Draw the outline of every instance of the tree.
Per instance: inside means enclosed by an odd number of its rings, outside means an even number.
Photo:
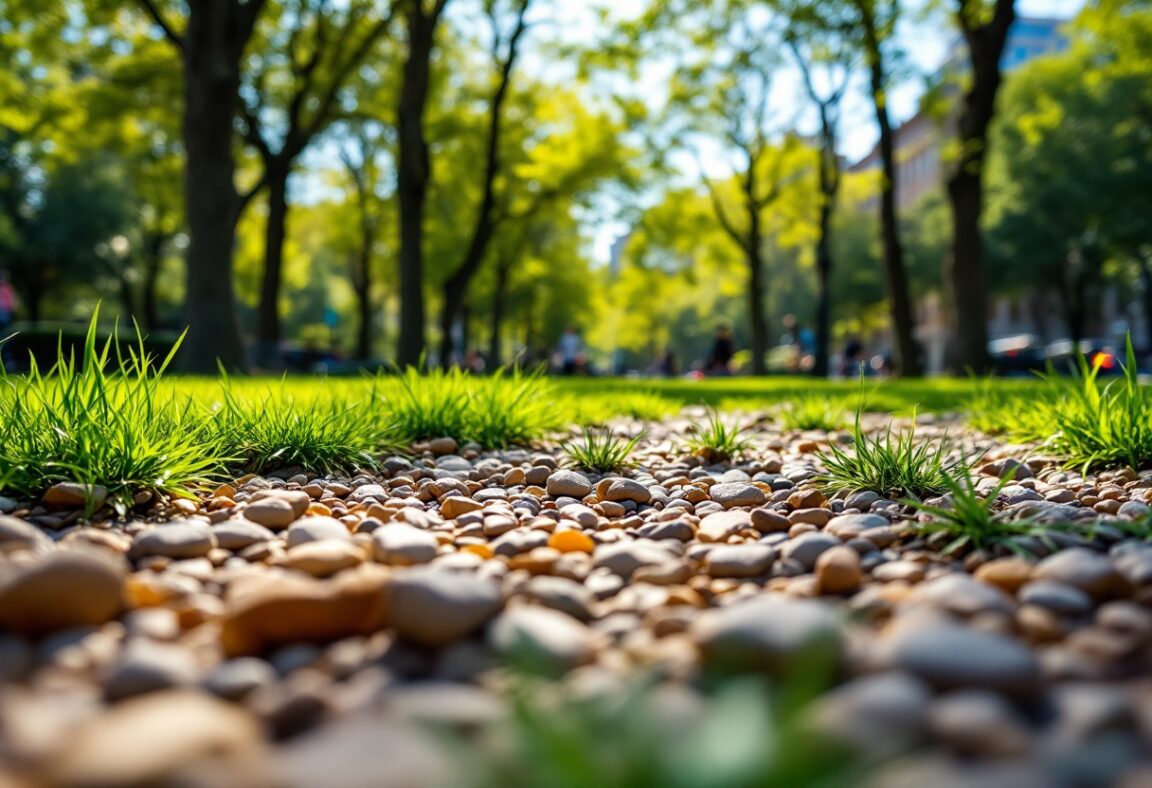
[[[851,78],[855,56],[840,32],[846,27],[845,21],[824,16],[814,9],[801,5],[791,9],[789,26],[785,38],[801,76],[805,93],[817,111],[819,148],[818,181],[818,233],[815,258],[818,287],[815,323],[816,329],[815,357],[812,372],[816,377],[828,377],[831,352],[831,282],[833,267],[833,220],[842,177],[841,157],[838,150],[840,107]],[[813,73],[818,71],[823,78],[818,82]]]
[[[884,266],[889,298],[890,315],[895,341],[895,372],[903,376],[919,376],[923,371],[919,348],[914,335],[914,321],[907,274],[896,209],[896,180],[895,140],[888,107],[888,94],[891,78],[889,49],[900,14],[900,0],[848,0],[856,15],[858,43],[868,69],[869,93],[877,125],[882,177],[880,184],[879,214]]]
[[[962,95],[957,123],[958,150],[947,177],[947,192],[952,216],[952,243],[948,263],[948,280],[951,290],[952,368],[982,371],[987,367],[987,316],[984,250],[981,223],[984,200],[984,172],[988,149],[989,131],[1002,78],[1000,61],[1009,30],[1015,18],[1015,0],[952,0],[954,17],[967,47],[969,73],[967,86]]]
[[[295,163],[303,152],[340,114],[355,111],[356,97],[347,90],[359,67],[371,57],[392,23],[395,6],[390,4],[381,12],[379,0],[356,0],[334,5],[324,0],[283,0],[274,19],[259,34],[259,67],[248,69],[250,76],[241,109],[245,139],[257,153],[262,168],[257,186],[267,191],[268,209],[265,230],[264,259],[256,324],[257,356],[263,366],[276,361],[276,348],[281,340],[280,299],[286,226],[289,212],[288,185]]]
[[[520,42],[526,30],[526,16],[531,0],[514,0],[511,29],[504,32],[498,4],[493,0],[485,3],[486,16],[490,24],[491,56],[496,73],[496,84],[488,104],[487,130],[482,191],[471,235],[460,263],[446,279],[442,288],[440,363],[446,367],[453,363],[456,353],[467,349],[454,347],[452,326],[462,315],[469,286],[485,259],[494,234],[505,217],[498,212],[497,180],[504,169],[501,141],[505,105],[510,91],[513,71],[520,49]]]
[[[425,204],[431,172],[424,122],[430,87],[430,68],[437,28],[449,0],[404,0],[402,16],[405,24],[406,37],[401,86],[396,109],[397,147],[397,181],[399,238],[398,269],[400,308],[400,326],[396,362],[402,366],[414,366],[422,363],[426,342],[423,253]]]
[[[183,66],[184,96],[182,135],[185,152],[185,208],[189,240],[186,255],[186,284],[184,318],[189,330],[179,359],[186,372],[214,372],[218,362],[228,369],[242,369],[248,364],[236,317],[232,270],[236,224],[243,209],[255,192],[254,188],[241,193],[237,188],[234,149],[234,126],[240,103],[244,53],[267,0],[198,0],[189,4],[182,32],[173,24],[168,11],[155,0],[138,0],[139,5],[169,42],[179,50]]]

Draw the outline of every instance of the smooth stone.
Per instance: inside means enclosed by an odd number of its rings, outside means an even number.
[[[269,648],[294,643],[327,643],[356,635],[367,635],[380,629],[388,623],[388,570],[372,564],[367,564],[342,572],[327,580],[317,580],[293,572],[263,573],[246,577],[230,586],[221,622],[220,643],[226,656],[245,656],[259,654]]]
[[[724,542],[745,528],[750,527],[752,517],[751,512],[740,510],[714,512],[704,517],[698,526],[697,535],[700,540],[706,542]]]
[[[970,616],[984,612],[992,612],[1012,614],[1015,608],[1012,599],[998,587],[983,583],[966,574],[956,573],[948,573],[923,582],[914,589],[908,601],[914,604],[924,604],[946,610],[962,616]]]
[[[1018,596],[1021,603],[1039,606],[1061,615],[1080,615],[1090,612],[1094,606],[1092,598],[1085,592],[1068,584],[1042,580],[1028,583],[1019,589]]]
[[[212,528],[217,545],[221,548],[233,551],[239,551],[252,545],[274,539],[275,535],[270,529],[257,523],[239,518],[234,518],[218,524]]]
[[[774,510],[763,508],[752,509],[750,516],[750,526],[761,533],[774,533],[787,532],[792,524],[786,516]]]
[[[269,500],[278,500],[287,502],[291,505],[296,518],[304,517],[313,500],[304,490],[271,489],[258,491],[252,494],[249,505]]]
[[[0,515],[0,553],[20,549],[38,553],[51,551],[53,544],[53,540],[34,525],[18,518],[6,515]]]
[[[277,672],[267,661],[254,657],[240,657],[220,662],[203,681],[204,688],[213,694],[226,700],[238,701],[255,691],[273,684],[277,679]]]
[[[851,547],[844,545],[838,545],[830,548],[822,553],[817,559],[814,567],[818,585],[823,594],[840,594],[852,592],[859,588],[863,580],[863,573],[859,553]]]
[[[288,528],[285,538],[287,547],[291,548],[297,545],[327,539],[351,540],[351,535],[347,527],[340,521],[332,517],[318,516],[312,516],[299,519]]]
[[[127,646],[104,678],[102,684],[105,699],[111,702],[119,701],[130,697],[194,684],[199,676],[199,670],[191,652],[180,646],[138,639]]]
[[[115,618],[121,609],[121,599],[125,570],[123,562],[101,552],[76,550],[60,550],[48,554],[32,563],[5,567],[0,564],[0,630],[31,635],[41,635],[65,629],[100,625]]]
[[[1124,596],[1131,590],[1130,585],[1113,564],[1108,556],[1085,548],[1069,548],[1044,559],[1036,565],[1032,577],[1037,580],[1051,580],[1068,584],[1078,588],[1087,593],[1095,599],[1100,600]]]
[[[1016,556],[993,559],[982,564],[976,569],[974,576],[980,581],[996,586],[1009,593],[1014,593],[1030,579],[1032,572],[1032,564],[1026,559]]]
[[[882,498],[877,492],[869,490],[864,490],[852,493],[846,498],[844,504],[846,508],[853,508],[858,509],[863,512],[867,512],[872,505]]]
[[[75,786],[136,786],[170,784],[178,770],[187,767],[202,768],[243,758],[258,760],[265,754],[264,735],[257,718],[245,710],[201,692],[186,690],[171,690],[132,699],[88,720],[69,733],[66,744],[53,758],[48,768],[47,784]]]
[[[605,500],[616,502],[630,501],[640,504],[647,504],[651,499],[651,494],[647,487],[632,479],[620,478],[610,482],[605,493]]]
[[[831,534],[820,532],[807,532],[782,544],[782,558],[795,560],[809,570],[813,569],[817,560],[825,551],[842,544],[841,540]]]
[[[455,519],[465,514],[483,509],[483,504],[468,497],[457,495],[451,495],[441,500],[440,507],[440,513],[443,518],[448,519]]]
[[[539,575],[531,578],[523,589],[526,597],[545,607],[555,609],[581,621],[588,621],[593,617],[592,610],[596,598],[591,590],[583,584],[566,577]]]
[[[639,539],[598,545],[593,552],[593,565],[597,568],[605,568],[622,578],[628,578],[640,567],[661,564],[676,556],[658,542]]]
[[[1028,647],[1010,637],[939,620],[925,620],[904,621],[881,642],[880,646],[892,666],[918,676],[939,689],[953,689],[970,687],[985,688],[1013,695],[1029,695],[1039,686],[1040,667],[1036,657]]]
[[[638,532],[641,537],[655,541],[666,540],[673,540],[681,542],[690,542],[695,538],[696,530],[686,521],[677,519],[670,521],[650,523],[641,527]]]
[[[496,582],[474,575],[421,567],[396,572],[391,583],[390,594],[392,624],[399,636],[420,645],[436,648],[446,646],[463,639],[481,628],[500,611],[503,601],[500,589]]]
[[[134,539],[128,553],[128,557],[133,560],[148,556],[159,556],[176,559],[194,558],[205,555],[217,545],[213,531],[209,525],[190,521],[178,521],[170,523],[157,525],[137,535]]]
[[[1027,751],[1031,744],[1031,735],[1012,707],[1002,696],[984,689],[969,689],[950,693],[938,699],[929,710],[927,724],[929,730],[936,739],[963,754],[990,757],[1004,757],[1020,755]]]
[[[374,560],[384,564],[396,566],[404,566],[428,563],[437,557],[439,544],[434,534],[407,524],[399,523],[390,523],[372,532],[372,547]]]
[[[545,487],[547,494],[554,497],[567,496],[579,500],[590,494],[593,488],[589,479],[581,473],[572,470],[562,469],[549,474]]]
[[[736,602],[726,607],[703,612],[690,627],[690,634],[699,647],[704,666],[720,671],[755,671],[784,676],[817,658],[838,655],[842,638],[840,617],[828,606],[815,600],[793,599],[780,596],[764,596]]]
[[[278,497],[267,497],[261,500],[255,500],[247,504],[240,513],[244,518],[270,529],[281,530],[289,526],[299,518],[295,507],[291,501]]]
[[[889,526],[889,520],[881,515],[873,514],[846,514],[836,516],[830,519],[824,527],[825,531],[845,541],[852,538],[863,535],[864,532],[870,529]]]
[[[430,450],[437,456],[453,455],[458,451],[459,445],[456,439],[448,436],[442,436],[431,440],[427,443]]]
[[[359,565],[364,562],[364,551],[360,546],[347,540],[326,539],[297,545],[289,549],[280,563],[287,568],[303,572],[316,578],[326,578],[346,569]]]
[[[90,507],[94,511],[102,507],[108,497],[108,492],[106,488],[100,485],[83,484],[72,482],[60,482],[50,487],[43,495],[42,501],[48,508],[74,509]]]
[[[550,608],[524,606],[503,611],[489,626],[488,642],[497,653],[513,663],[534,671],[555,674],[564,673],[592,660],[594,653],[594,638],[588,627],[571,616]]]
[[[577,503],[578,504],[570,504],[561,508],[559,512],[562,517],[573,521],[586,528],[591,528],[596,526],[599,521],[599,516],[595,511],[586,505]]]
[[[744,506],[756,507],[764,504],[767,499],[763,491],[751,484],[742,482],[727,482],[713,485],[709,488],[708,493],[712,500],[723,505],[725,509]]]
[[[704,571],[711,576],[717,578],[739,578],[754,577],[766,574],[779,555],[779,551],[775,548],[767,545],[753,543],[734,545],[722,544],[710,549],[705,558]]]
[[[923,739],[925,723],[932,697],[932,691],[925,683],[910,675],[898,672],[887,672],[858,678],[819,696],[805,714],[805,720],[813,724],[822,733],[851,746],[857,751],[871,755],[882,754],[891,755],[904,752]]]

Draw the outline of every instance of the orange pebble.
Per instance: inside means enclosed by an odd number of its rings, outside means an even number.
[[[595,543],[592,538],[577,530],[566,530],[553,533],[548,541],[548,546],[553,548],[563,553],[570,552],[576,552],[591,553],[595,547]]]
[[[473,553],[485,559],[491,559],[494,554],[492,548],[487,544],[472,543],[474,544],[468,544],[461,547],[461,551]]]

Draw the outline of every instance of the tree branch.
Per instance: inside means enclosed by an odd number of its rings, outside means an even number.
[[[153,0],[138,0],[140,6],[145,12],[162,31],[166,39],[175,46],[178,50],[183,51],[184,47],[184,43],[183,39],[168,22],[159,8]]]

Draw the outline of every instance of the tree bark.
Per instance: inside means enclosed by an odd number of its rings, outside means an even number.
[[[903,246],[900,239],[896,205],[896,170],[893,132],[887,105],[886,78],[879,38],[871,13],[864,3],[862,14],[866,53],[869,64],[870,92],[878,128],[882,175],[879,210],[884,266],[894,338],[894,374],[904,377],[917,377],[923,374],[919,345],[915,338],[914,319],[905,266]]]
[[[504,260],[500,260],[497,269],[490,316],[490,340],[488,358],[489,365],[494,370],[502,367],[502,333],[505,301],[510,271],[510,263]]]
[[[201,0],[189,4],[188,22],[182,41],[184,68],[184,96],[183,137],[186,151],[185,198],[189,242],[186,261],[186,291],[183,321],[190,327],[180,355],[180,365],[186,372],[213,373],[218,362],[231,371],[246,368],[246,357],[235,310],[233,282],[233,258],[235,230],[241,203],[234,184],[235,164],[233,156],[234,120],[239,100],[242,55],[264,0]]]
[[[746,251],[746,260],[749,271],[749,291],[748,295],[751,360],[751,370],[753,375],[762,375],[766,373],[765,357],[768,347],[768,328],[764,310],[764,273],[761,228],[759,210],[750,203],[748,212],[749,228]]]
[[[816,310],[815,351],[813,370],[814,377],[827,378],[829,374],[829,358],[831,354],[831,309],[830,284],[833,265],[831,250],[831,221],[833,206],[831,201],[835,197],[825,194],[819,213],[819,235],[816,250],[817,296]]]
[[[426,194],[431,171],[424,126],[424,117],[429,90],[430,60],[437,22],[446,0],[439,0],[431,11],[424,10],[424,0],[414,0],[405,13],[408,37],[397,111],[398,152],[397,161],[397,194],[399,206],[399,267],[400,327],[397,352],[398,366],[416,366],[422,363],[426,347],[423,254],[422,244]]]
[[[1145,328],[1145,346],[1143,350],[1145,354],[1152,353],[1152,259],[1143,254],[1140,263],[1140,277],[1142,289],[1142,294]]]
[[[958,125],[959,153],[947,181],[947,191],[951,209],[952,243],[947,266],[947,276],[952,292],[952,370],[983,372],[987,370],[987,309],[983,238],[980,223],[983,204],[983,174],[988,142],[988,130],[994,115],[996,97],[1002,80],[1000,61],[1009,28],[1015,17],[1014,0],[995,0],[992,18],[985,23],[980,23],[972,0],[956,0],[956,17],[968,46],[972,80],[962,99]]]
[[[257,361],[260,366],[268,368],[278,368],[280,364],[278,349],[282,338],[279,304],[282,284],[283,256],[288,211],[287,192],[289,169],[272,166],[266,172],[268,207],[265,231],[264,261],[257,315]]]
[[[163,259],[164,248],[168,240],[167,233],[156,232],[150,235],[146,241],[145,271],[142,285],[141,302],[144,324],[148,331],[156,331],[160,326],[157,290]]]

